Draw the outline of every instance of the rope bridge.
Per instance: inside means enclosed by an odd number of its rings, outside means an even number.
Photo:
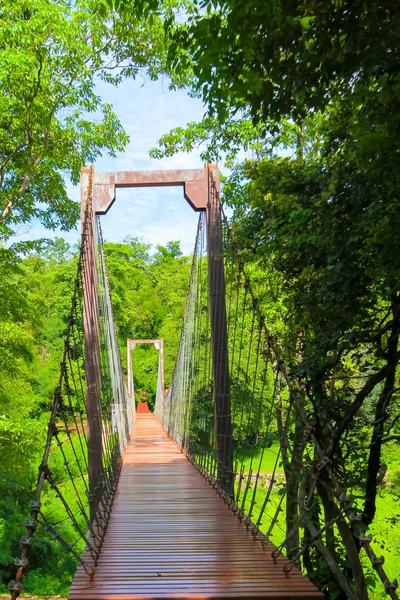
[[[282,352],[268,327],[252,281],[240,257],[235,240],[220,203],[218,171],[209,165],[205,170],[95,174],[89,169],[83,170],[82,240],[58,386],[55,392],[44,455],[39,470],[36,494],[22,542],[22,556],[16,560],[17,574],[10,587],[13,600],[21,593],[23,575],[37,525],[46,528],[75,558],[79,566],[70,599],[91,598],[249,597],[266,598],[323,598],[300,573],[304,557],[315,546],[350,599],[357,597],[338,569],[323,541],[327,530],[346,522],[356,536],[390,597],[397,600],[396,582],[390,582],[383,568],[383,560],[374,551],[333,472],[329,459],[322,453],[304,407],[302,392],[288,376]],[[116,186],[182,184],[187,201],[200,213],[180,340],[172,379],[167,392],[164,388],[163,355],[160,350],[155,415],[136,415],[132,379],[125,385],[112,309],[99,215],[105,213],[114,201]],[[326,472],[334,483],[336,509],[330,519],[315,525],[315,488]],[[49,507],[54,496],[64,509],[64,517],[55,522]],[[222,542],[225,535],[241,551],[232,555]],[[114,553],[128,552],[122,566]],[[300,482],[299,472],[306,470],[309,476]],[[153,554],[146,560],[150,538]],[[147,560],[157,563],[149,569]],[[207,534],[209,547],[201,536]]]

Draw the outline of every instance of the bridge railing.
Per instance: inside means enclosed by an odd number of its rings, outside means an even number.
[[[220,223],[223,239],[223,254],[213,259],[224,259],[224,285],[220,286],[207,254],[207,236],[205,213],[200,215],[192,268],[177,359],[168,394],[164,398],[160,389],[157,395],[156,412],[169,434],[185,452],[194,465],[215,488],[232,510],[276,560],[283,551],[290,560],[284,568],[286,576],[295,565],[303,568],[310,552],[317,552],[327,563],[349,598],[357,598],[357,593],[348,585],[326,543],[326,537],[337,526],[346,528],[363,549],[390,597],[397,600],[396,581],[391,584],[383,567],[383,559],[373,552],[370,536],[366,536],[348,497],[342,491],[337,477],[317,440],[314,427],[308,416],[308,400],[302,387],[285,366],[296,361],[296,342],[291,349],[281,347],[278,333],[269,331],[265,308],[260,300],[265,292],[265,280],[257,282],[257,275],[243,260],[231,228],[219,204]],[[223,403],[216,404],[216,375],[220,374],[226,352],[229,360],[229,384],[224,386],[226,394]],[[217,320],[226,320],[227,338],[226,346],[213,340],[210,315]],[[330,481],[332,512],[330,516],[321,514],[319,492],[325,481]],[[212,294],[224,293],[225,310],[213,315],[211,308]],[[218,420],[225,425],[217,431]]]
[[[206,218],[203,212],[200,216],[180,342],[171,385],[165,398],[160,388],[157,395],[156,413],[171,436],[208,480],[212,483],[241,519],[245,519],[255,535],[263,535],[266,543],[271,538],[278,546],[286,539],[285,498],[284,489],[290,476],[290,463],[293,453],[291,448],[282,448],[279,439],[292,425],[293,405],[277,359],[272,350],[271,340],[243,269],[238,263],[235,250],[229,238],[229,229],[224,225],[224,249],[226,296],[226,313],[230,385],[229,389],[230,425],[218,435],[224,438],[224,446],[231,457],[231,471],[220,480],[227,463],[219,464],[218,446],[221,442],[216,431],[212,346],[209,301],[209,271],[207,256]]]
[[[31,503],[30,517],[25,521],[26,535],[21,538],[22,554],[15,561],[17,571],[15,580],[8,585],[14,600],[22,591],[22,577],[29,563],[29,551],[33,544],[35,531],[40,528],[62,544],[89,575],[93,574],[105,533],[120,469],[122,453],[134,423],[135,411],[134,398],[129,398],[124,381],[113,316],[100,226],[93,218],[91,200],[91,180],[89,186],[82,230],[82,237],[69,315],[67,319],[64,347],[58,384],[55,390],[50,415],[44,452],[39,469],[35,496]],[[97,314],[95,326],[99,341],[91,358],[97,378],[88,385],[87,359],[88,331],[84,325],[86,320]],[[96,277],[96,287],[89,285],[88,277]],[[94,461],[98,470],[93,471]],[[93,449],[97,456],[93,461]]]

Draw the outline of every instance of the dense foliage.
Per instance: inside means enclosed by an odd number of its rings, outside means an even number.
[[[163,21],[161,17],[141,11],[122,16],[105,3],[100,7],[96,1],[6,0],[0,6],[0,187],[1,194],[0,217],[0,240],[9,239],[16,225],[37,219],[47,228],[69,230],[79,218],[79,208],[67,195],[65,181],[67,175],[73,183],[78,182],[81,166],[92,162],[104,152],[112,155],[124,149],[128,141],[128,137],[111,106],[102,102],[96,90],[96,81],[102,80],[115,86],[126,77],[136,77],[139,73],[154,78],[163,67],[164,45]]]
[[[361,513],[365,529],[374,522],[377,498],[388,469],[386,458],[397,447],[400,433],[398,426],[399,404],[398,390],[399,280],[398,252],[395,248],[396,209],[390,197],[384,198],[385,186],[379,181],[379,193],[365,195],[364,190],[374,191],[374,177],[350,170],[332,160],[332,171],[325,168],[318,162],[275,158],[247,164],[240,170],[240,178],[227,186],[226,195],[235,205],[237,234],[246,261],[253,266],[253,275],[271,327],[275,332],[294,380],[304,395],[304,404],[315,432],[322,456],[328,456],[333,470],[347,494],[352,496]],[[359,548],[355,540],[339,527],[326,542],[344,573],[348,564],[356,574]],[[318,487],[317,500],[329,521],[334,514],[334,483],[326,473]],[[318,583],[325,585],[329,575],[316,566],[320,558],[318,552],[305,558],[305,566]],[[269,308],[278,306],[273,297],[279,296],[278,324]],[[335,536],[340,537],[347,553],[342,555]],[[306,468],[298,482],[297,495],[306,475]],[[302,436],[303,423],[296,426]],[[389,445],[388,453],[383,451],[385,443]],[[390,480],[397,475],[391,471]]]
[[[165,355],[164,365],[165,375],[165,386],[168,387],[172,374],[181,331],[181,322],[190,272],[190,257],[183,257],[178,242],[169,242],[166,247],[158,246],[154,254],[150,254],[150,246],[135,238],[130,238],[119,244],[109,243],[105,244],[114,311],[119,335],[123,364],[126,365],[126,339],[163,339]],[[149,392],[149,405],[154,405],[157,382],[158,353],[152,345],[138,345],[132,353],[135,391],[145,390]]]

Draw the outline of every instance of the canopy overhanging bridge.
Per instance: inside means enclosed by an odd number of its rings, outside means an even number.
[[[323,542],[328,529],[341,519],[348,522],[392,598],[397,598],[380,561],[337,484],[337,512],[330,521],[315,524],[310,517],[316,481],[332,468],[320,452],[301,400],[287,372],[274,336],[269,332],[262,309],[220,204],[218,167],[208,164],[203,170],[99,173],[84,167],[81,178],[82,240],[58,384],[54,396],[46,443],[22,547],[22,555],[16,560],[17,574],[10,587],[13,600],[20,595],[36,528],[44,528],[75,557],[78,567],[69,596],[71,600],[206,598],[314,599],[324,597],[302,573],[304,555],[315,546],[344,587]],[[162,340],[128,340],[128,387],[125,382],[113,314],[100,220],[114,202],[117,187],[181,185],[187,202],[200,214],[178,352],[171,383],[165,392]],[[131,351],[136,343],[154,342],[159,351],[158,386],[154,413],[135,412]],[[299,490],[295,440],[286,444],[295,419],[302,419],[308,440],[305,450],[310,470],[309,488]],[[308,529],[308,537],[300,543],[299,527]],[[345,589],[348,598],[356,598],[352,589]],[[57,518],[51,509],[57,503]]]

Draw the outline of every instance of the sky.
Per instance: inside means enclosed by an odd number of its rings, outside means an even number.
[[[95,171],[203,168],[199,151],[178,154],[173,157],[160,160],[151,159],[148,153],[160,137],[174,127],[185,126],[188,121],[200,121],[205,111],[201,101],[189,97],[185,91],[169,91],[167,79],[144,83],[139,79],[135,81],[126,81],[117,88],[102,83],[98,85],[98,93],[104,102],[110,102],[130,138],[130,142],[125,151],[118,154],[116,158],[103,157],[94,164]],[[172,240],[179,240],[184,254],[191,254],[193,250],[198,216],[185,201],[181,187],[175,188],[145,188],[121,189],[117,191],[116,201],[102,220],[103,236],[108,241],[122,241],[127,235],[140,237],[154,246],[158,244],[163,245]],[[71,243],[77,242],[80,236],[79,225],[77,229],[66,233],[57,231],[53,232],[46,230],[39,224],[35,224],[27,230],[19,230],[19,238],[26,239],[61,236]],[[71,198],[79,202],[79,188],[68,184],[68,191]]]

